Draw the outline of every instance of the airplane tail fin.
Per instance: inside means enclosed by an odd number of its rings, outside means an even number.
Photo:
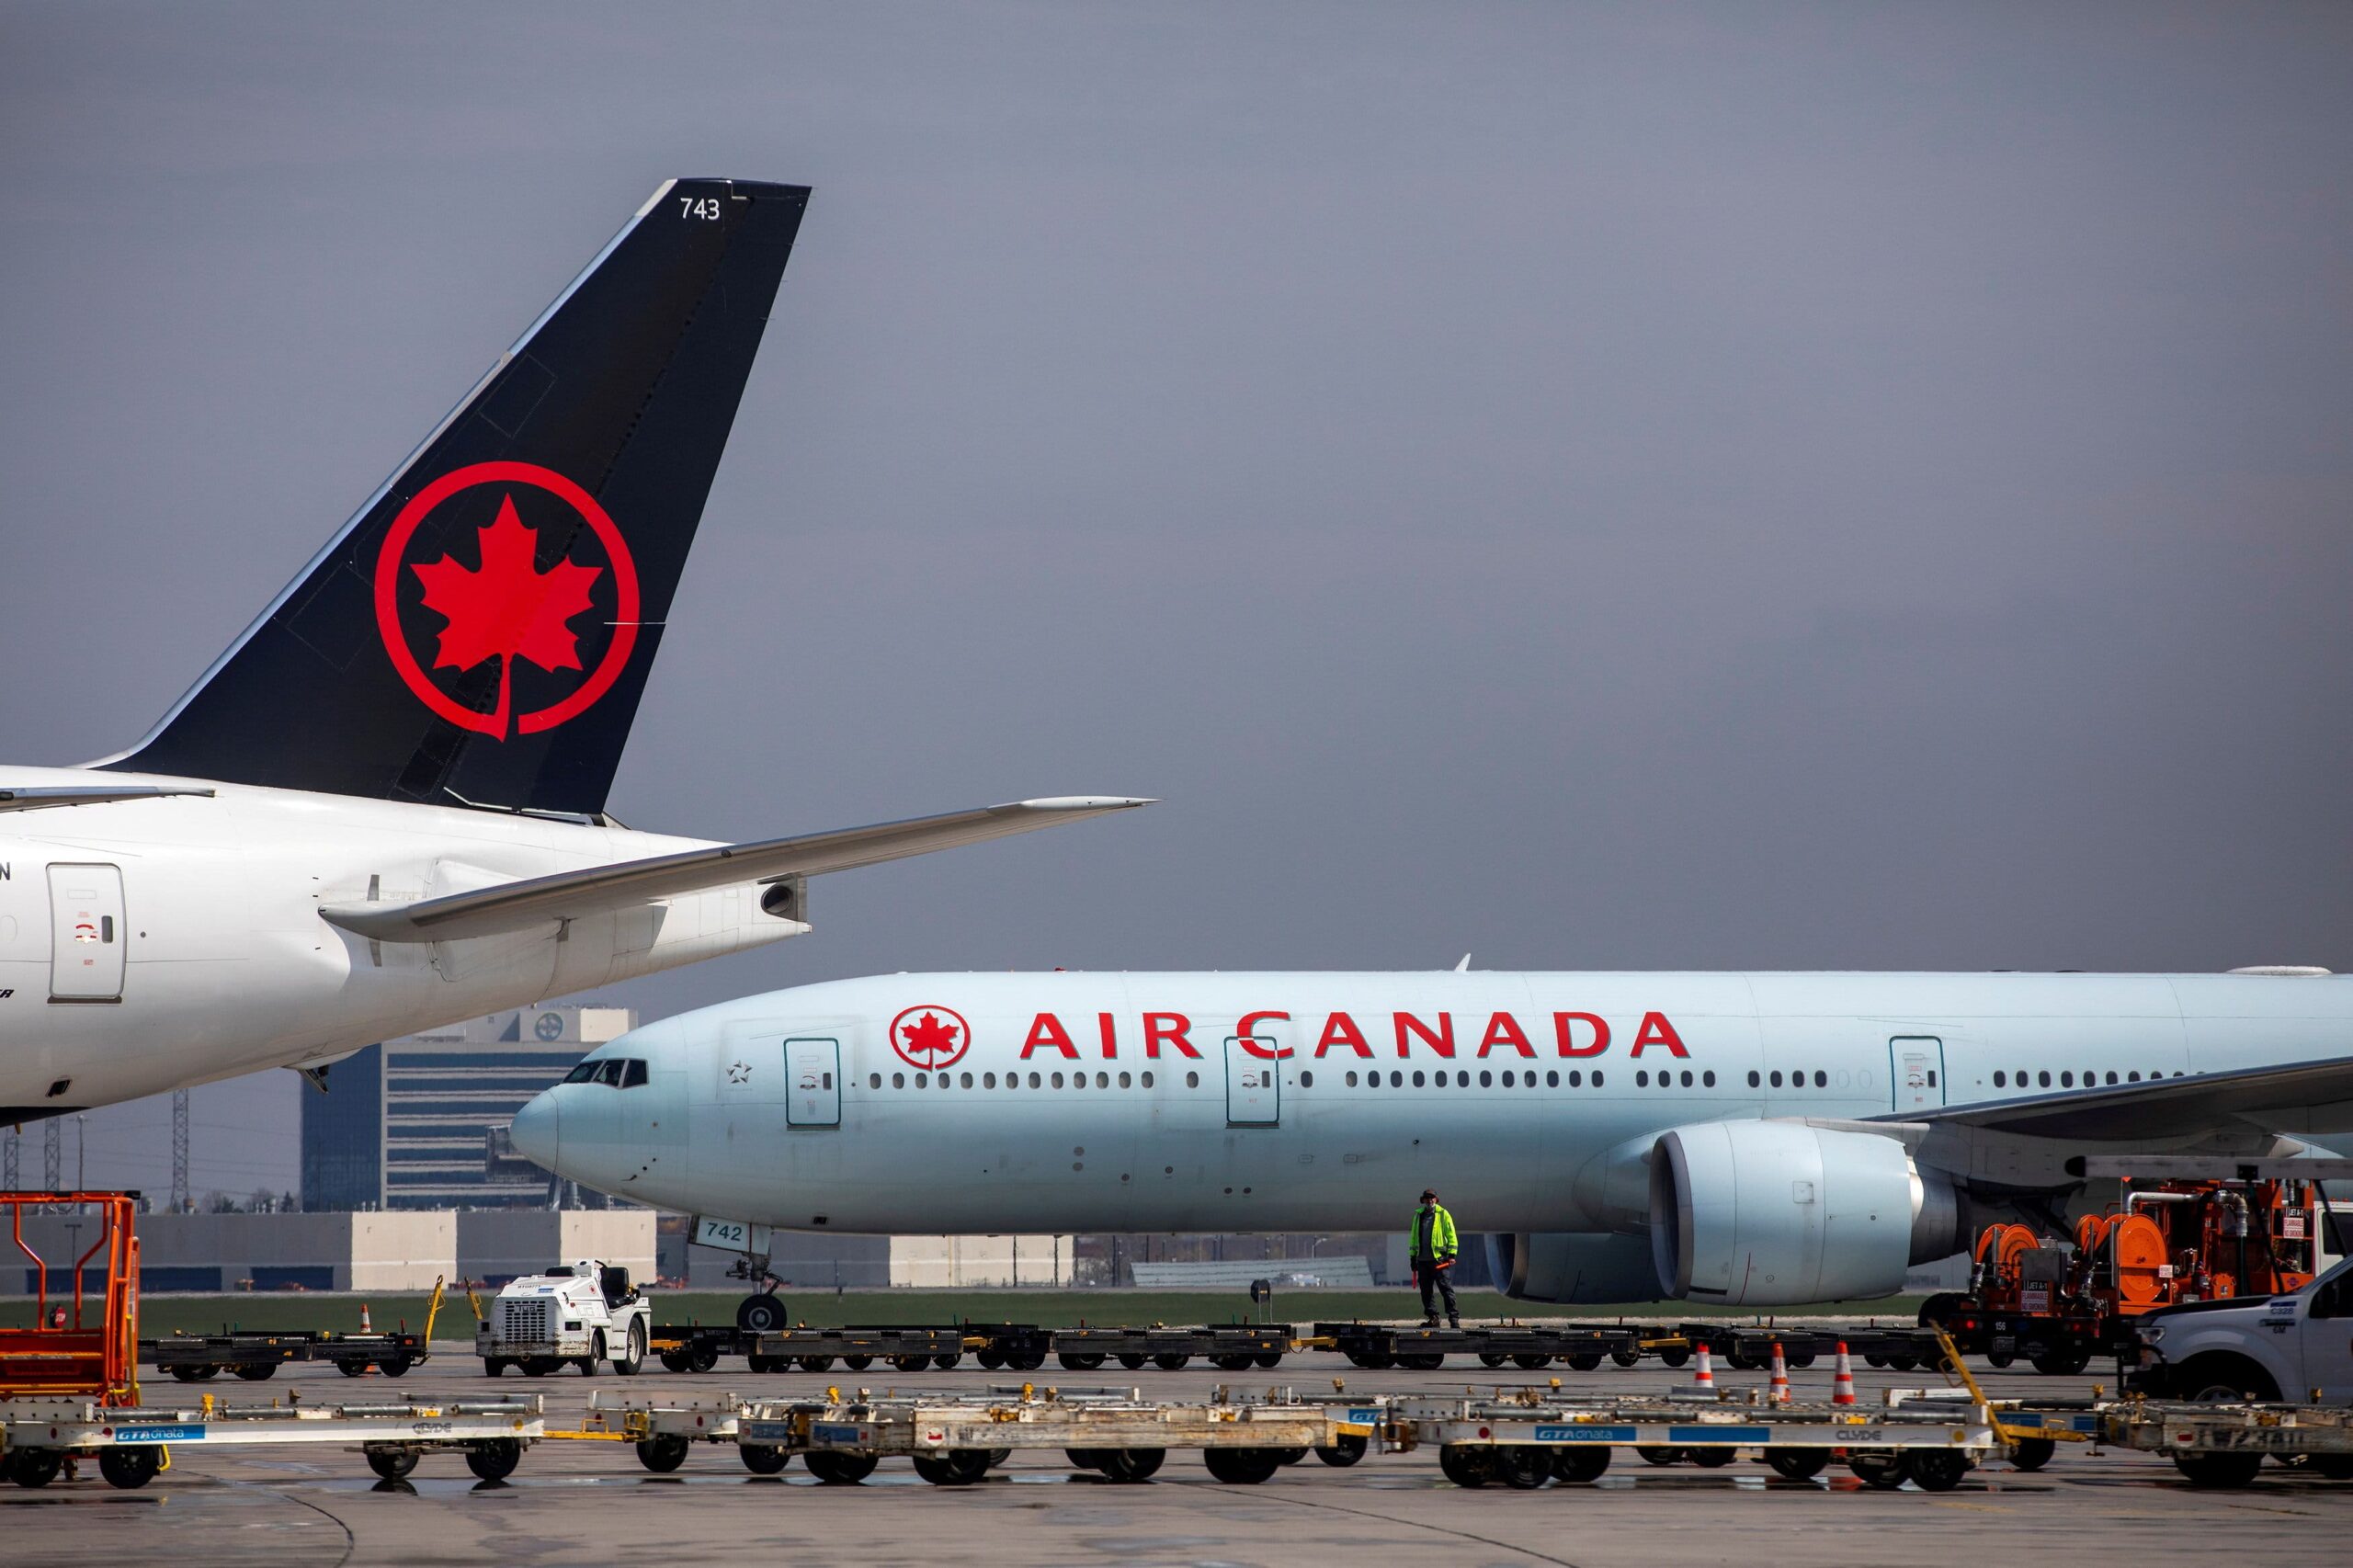
[[[809,195],[808,188],[723,179],[666,183],[291,584],[134,748],[93,766],[367,797],[593,814],[601,812]]]

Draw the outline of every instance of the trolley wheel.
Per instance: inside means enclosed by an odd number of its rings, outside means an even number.
[[[1257,1353],[1255,1358],[1256,1367],[1260,1369],[1270,1369],[1279,1367],[1282,1359],[1282,1351],[1265,1351]]]
[[[738,1448],[744,1466],[755,1475],[772,1475],[779,1473],[789,1465],[792,1451],[781,1446],[770,1444],[744,1444]]]
[[[341,1373],[347,1378],[358,1378],[363,1376],[369,1369],[369,1363],[365,1359],[341,1359],[335,1363]]]
[[[1608,1468],[1613,1453],[1610,1445],[1597,1443],[1561,1449],[1552,1455],[1555,1477],[1563,1483],[1589,1483],[1599,1478]]]
[[[2191,1486],[2198,1489],[2234,1489],[2245,1486],[2256,1476],[2263,1458],[2259,1453],[2175,1451],[2172,1456],[2175,1464]]]
[[[1737,1449],[1728,1446],[1692,1447],[1688,1452],[1689,1462],[1702,1469],[1723,1468],[1733,1463],[1737,1456]]]
[[[1146,1355],[1132,1353],[1120,1353],[1116,1358],[1123,1368],[1130,1370],[1140,1370],[1146,1365],[1149,1358]]]
[[[685,1357],[688,1370],[696,1373],[707,1373],[715,1369],[719,1358],[716,1348],[706,1344],[699,1344]]]
[[[1874,1351],[1865,1351],[1863,1358],[1866,1365],[1872,1368],[1885,1368],[1888,1364],[1887,1358],[1881,1353]]]
[[[1909,1457],[1909,1478],[1923,1490],[1929,1492],[1946,1492],[1956,1488],[1972,1467],[1969,1455],[1962,1450],[1925,1449],[1913,1451]]]
[[[62,1471],[66,1455],[63,1449],[45,1448],[26,1448],[14,1450],[9,1457],[13,1460],[11,1477],[21,1488],[37,1489],[48,1485]]]
[[[686,1437],[673,1434],[654,1436],[638,1441],[635,1446],[637,1455],[644,1469],[655,1473],[670,1473],[679,1469],[689,1453],[689,1443]]]
[[[378,1361],[378,1369],[386,1378],[396,1379],[406,1374],[415,1364],[415,1358],[403,1355],[385,1358]],[[239,1376],[250,1376],[266,1379],[276,1369],[272,1367],[261,1369],[258,1374],[241,1371]]]
[[[960,1363],[962,1358],[961,1352],[937,1355],[931,1358],[932,1366],[937,1369],[943,1370],[954,1369]]]
[[[133,1490],[146,1485],[162,1468],[162,1447],[153,1444],[122,1444],[105,1447],[98,1452],[98,1468],[106,1483],[118,1489]]]
[[[936,1486],[961,1487],[973,1484],[983,1479],[989,1468],[987,1450],[971,1449],[951,1449],[938,1453],[919,1454],[913,1457],[914,1468],[922,1479]]]
[[[1165,1353],[1153,1356],[1154,1364],[1162,1369],[1173,1371],[1182,1369],[1189,1363],[1190,1356],[1181,1353]]]
[[[772,1292],[761,1292],[745,1298],[739,1304],[735,1313],[736,1327],[749,1332],[761,1334],[780,1332],[789,1326],[789,1314],[781,1299]]]
[[[896,1370],[912,1373],[926,1369],[929,1367],[931,1359],[928,1354],[921,1355],[896,1355],[887,1358]]]
[[[1810,1481],[1826,1468],[1831,1457],[1830,1450],[1823,1448],[1779,1447],[1766,1449],[1766,1462],[1779,1475],[1793,1482]]]
[[[1609,1359],[1621,1369],[1631,1369],[1638,1365],[1641,1358],[1637,1351],[1620,1349],[1609,1352]]]
[[[381,1478],[389,1481],[401,1481],[415,1470],[421,1452],[415,1447],[372,1448],[366,1450],[365,1457],[371,1471]]]
[[[198,1381],[197,1369],[193,1365],[172,1365],[166,1369],[173,1379],[186,1382]]]
[[[1502,1444],[1494,1448],[1490,1469],[1494,1478],[1511,1489],[1531,1490],[1540,1487],[1553,1473],[1553,1454],[1551,1449],[1533,1444]]]
[[[689,1358],[676,1350],[664,1350],[657,1353],[657,1358],[665,1370],[675,1373],[683,1373],[688,1369]]]
[[[986,1456],[988,1468],[993,1471],[1000,1468],[1012,1458],[1014,1451],[1011,1448],[999,1448],[984,1450]]]
[[[1766,1363],[1736,1345],[1727,1348],[1724,1358],[1727,1366],[1732,1369],[1747,1371],[1760,1369]]]
[[[1493,1449],[1482,1445],[1447,1444],[1440,1447],[1438,1458],[1439,1466],[1446,1478],[1459,1486],[1470,1489],[1483,1488],[1493,1478]]]
[[[856,1371],[865,1370],[871,1367],[874,1358],[870,1355],[860,1354],[853,1354],[843,1357],[843,1364],[846,1369]]]
[[[234,1375],[241,1380],[252,1381],[267,1381],[273,1377],[277,1369],[277,1362],[234,1368]],[[406,1364],[404,1360],[401,1364],[403,1371],[406,1369]],[[388,1375],[398,1375],[390,1373],[388,1364],[386,1369]]]
[[[1478,1359],[1482,1365],[1492,1369],[1501,1368],[1510,1358],[1504,1353],[1490,1351],[1483,1351],[1478,1354]]]
[[[1317,1458],[1325,1464],[1336,1468],[1352,1467],[1362,1460],[1369,1449],[1369,1439],[1362,1435],[1342,1434],[1331,1445],[1318,1447],[1313,1450]]]
[[[2080,1374],[2087,1368],[2090,1358],[2089,1350],[2080,1347],[2062,1347],[2036,1355],[2031,1359],[2036,1370],[2046,1375],[2071,1376]]]
[[[1303,1462],[1313,1450],[1308,1447],[1293,1447],[1267,1450],[1274,1456],[1279,1467],[1287,1467]]]
[[[1437,1351],[1419,1351],[1411,1353],[1399,1353],[1396,1358],[1396,1364],[1402,1369],[1413,1370],[1437,1370],[1443,1367],[1445,1360],[1445,1353]]]
[[[1079,1371],[1091,1371],[1098,1369],[1105,1363],[1106,1356],[1100,1352],[1057,1352],[1056,1360],[1065,1369]],[[984,1357],[982,1363],[985,1366],[988,1358]]]
[[[505,1358],[486,1357],[482,1359],[485,1377],[495,1379],[503,1374],[508,1364]]]
[[[1687,1451],[1679,1447],[1661,1445],[1635,1445],[1635,1451],[1644,1461],[1656,1466],[1671,1466],[1681,1462],[1688,1458]]]
[[[2324,1479],[2333,1481],[2353,1481],[2353,1454],[2312,1454],[2309,1460],[2310,1470]]]
[[[1791,1369],[1801,1369],[1813,1366],[1817,1358],[1817,1351],[1813,1347],[1809,1346],[1801,1347],[1788,1347],[1785,1352],[1785,1365]]]
[[[1097,1450],[1100,1462],[1094,1467],[1109,1481],[1118,1483],[1139,1483],[1148,1479],[1160,1469],[1167,1455],[1165,1449],[1142,1448]]]
[[[2040,1471],[2055,1457],[2057,1447],[2055,1439],[2044,1437],[2020,1438],[2007,1447],[2006,1457],[2012,1468],[2023,1471]]]
[[[1227,1353],[1215,1354],[1208,1358],[1211,1364],[1220,1369],[1231,1371],[1249,1370],[1255,1363],[1255,1355],[1247,1352],[1238,1354]]]
[[[1574,1353],[1563,1358],[1564,1362],[1571,1369],[1580,1372],[1590,1372],[1597,1370],[1601,1366],[1605,1358],[1601,1353],[1589,1351]]]
[[[813,1477],[822,1483],[835,1485],[856,1484],[872,1473],[878,1462],[876,1456],[870,1454],[815,1449],[804,1456],[804,1464]]]
[[[784,1358],[773,1358],[756,1353],[747,1355],[746,1358],[748,1370],[756,1375],[772,1375],[783,1372],[790,1364],[789,1359]]]
[[[1041,1347],[1011,1352],[1006,1355],[1006,1365],[1009,1369],[1023,1371],[1032,1371],[1041,1369],[1045,1362],[1047,1352]]]
[[[1001,1352],[994,1349],[984,1349],[976,1353],[976,1361],[984,1369],[994,1371],[1003,1369],[1006,1364],[1005,1358]]]
[[[1386,1370],[1400,1364],[1398,1357],[1392,1351],[1382,1349],[1366,1350],[1359,1364],[1369,1370]]]
[[[647,1352],[646,1328],[642,1321],[632,1320],[626,1328],[622,1352],[611,1358],[612,1369],[618,1376],[636,1376],[642,1367]],[[395,1375],[387,1365],[387,1375]]]
[[[1920,1364],[1916,1358],[1907,1353],[1893,1353],[1887,1357],[1884,1364],[1888,1369],[1897,1372],[1910,1372],[1917,1369]]]
[[[2007,1369],[2015,1363],[2016,1358],[2013,1353],[2006,1351],[1987,1350],[1984,1357],[1989,1366],[1996,1369]]]
[[[469,1468],[480,1480],[494,1483],[502,1481],[517,1469],[522,1453],[522,1444],[512,1437],[486,1440],[468,1449],[465,1460]]]
[[[1227,1484],[1259,1484],[1271,1478],[1280,1466],[1275,1450],[1247,1448],[1211,1447],[1202,1450],[1205,1467],[1215,1480]]]
[[[1689,1348],[1683,1346],[1675,1346],[1659,1351],[1659,1357],[1663,1364],[1669,1369],[1679,1369],[1690,1360],[1691,1354]]]
[[[812,1355],[800,1358],[798,1363],[802,1370],[813,1373],[823,1373],[831,1369],[835,1364],[835,1357],[828,1355]]]
[[[1868,1485],[1878,1489],[1893,1490],[1901,1487],[1909,1475],[1909,1458],[1904,1450],[1881,1449],[1859,1449],[1849,1451],[1847,1462],[1851,1472]]]
[[[1523,1369],[1531,1370],[1539,1369],[1550,1365],[1553,1358],[1549,1355],[1531,1353],[1515,1354],[1509,1358],[1513,1364]]]

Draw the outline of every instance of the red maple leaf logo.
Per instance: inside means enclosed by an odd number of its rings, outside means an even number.
[[[446,618],[434,666],[469,670],[494,655],[502,661],[494,733],[503,739],[508,732],[513,660],[519,655],[546,671],[582,668],[575,634],[566,622],[591,608],[590,586],[603,569],[562,560],[542,574],[534,565],[539,531],[522,525],[510,497],[504,497],[494,523],[479,530],[479,569],[470,569],[447,553],[438,562],[415,564],[413,569],[425,588],[423,605]]]
[[[903,1054],[913,1060],[919,1058],[926,1062],[936,1063],[943,1054],[952,1061],[956,1053],[955,1047],[960,1031],[955,1026],[944,1023],[927,1009],[916,1022],[904,1026],[899,1031],[906,1042]]]

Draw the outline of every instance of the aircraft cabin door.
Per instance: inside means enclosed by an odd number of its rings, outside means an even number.
[[[1890,1042],[1893,1095],[1892,1108],[1898,1112],[1943,1107],[1946,1103],[1944,1082],[1944,1053],[1941,1040],[1935,1037],[1895,1037]]]
[[[785,1063],[788,1085],[787,1125],[798,1129],[838,1128],[840,1121],[839,1042],[832,1039],[791,1038],[784,1041]]]
[[[50,999],[54,1002],[119,1002],[122,998],[127,936],[124,926],[124,898],[120,868],[111,864],[52,864],[48,867],[52,927]]]
[[[1226,1037],[1224,1041],[1227,1124],[1239,1127],[1271,1127],[1279,1125],[1279,1100],[1282,1062],[1256,1053],[1279,1049],[1278,1038],[1263,1028],[1254,1037]]]

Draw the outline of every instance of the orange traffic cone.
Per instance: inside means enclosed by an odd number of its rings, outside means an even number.
[[[361,1306],[359,1332],[364,1335],[372,1333],[369,1305],[364,1301]]]
[[[1694,1379],[1694,1387],[1696,1392],[1713,1396],[1718,1392],[1712,1374],[1709,1348],[1703,1344],[1697,1347],[1697,1367]]]
[[[1768,1403],[1788,1404],[1791,1398],[1791,1391],[1788,1379],[1783,1347],[1780,1342],[1775,1341],[1772,1346],[1770,1380],[1768,1395]]]
[[[1849,1353],[1846,1342],[1840,1341],[1837,1345],[1832,1399],[1833,1405],[1852,1405],[1858,1403]]]

